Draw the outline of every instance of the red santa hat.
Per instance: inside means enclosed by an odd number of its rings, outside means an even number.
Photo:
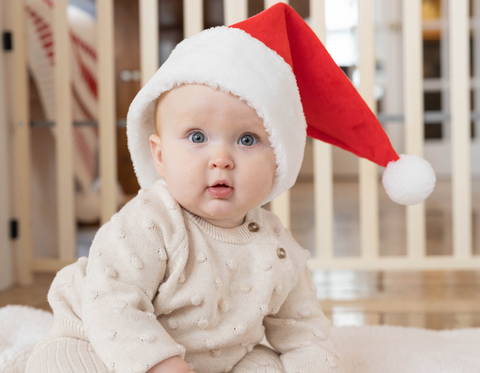
[[[428,162],[420,157],[409,155],[398,156],[379,122],[344,73],[335,63],[313,31],[291,7],[283,3],[279,3],[253,17],[229,27],[217,27],[205,30],[179,43],[166,61],[140,91],[131,104],[127,117],[128,144],[137,177],[142,188],[148,188],[161,177],[156,172],[150,151],[149,136],[155,132],[154,121],[155,100],[164,92],[184,84],[202,84],[231,93],[248,103],[262,119],[276,157],[277,168],[273,188],[263,203],[267,203],[294,185],[303,160],[306,135],[337,146],[386,168],[383,178],[384,187],[391,199],[398,203],[409,205],[422,202],[433,190],[436,181],[434,171]]]

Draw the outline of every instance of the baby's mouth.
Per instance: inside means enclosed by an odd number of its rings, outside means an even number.
[[[215,183],[215,184],[207,188],[208,191],[211,196],[215,198],[225,198],[229,196],[233,191],[233,188],[224,183]]]

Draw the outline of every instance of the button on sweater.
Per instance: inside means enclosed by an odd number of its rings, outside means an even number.
[[[144,372],[162,360],[178,354],[198,373],[227,372],[266,336],[271,346],[281,354],[280,358],[287,373],[343,372],[328,332],[330,323],[321,310],[306,264],[310,253],[299,246],[275,215],[260,208],[249,210],[243,224],[235,228],[219,228],[182,208],[173,198],[163,180],[159,180],[149,189],[141,192],[100,228],[95,237],[88,258],[83,258],[59,271],[47,296],[56,320],[46,338],[73,337],[88,341],[109,370],[121,373]]]

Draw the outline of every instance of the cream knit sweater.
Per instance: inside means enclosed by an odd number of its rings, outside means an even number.
[[[97,354],[109,370],[121,373],[145,372],[156,363],[178,354],[198,373],[227,372],[266,335],[270,345],[278,351],[286,373],[343,372],[328,332],[330,323],[319,307],[315,289],[306,266],[309,253],[299,246],[275,215],[260,208],[250,209],[242,226],[229,229],[217,227],[180,207],[170,194],[164,182],[160,180],[148,190],[141,192],[96,233],[89,256],[59,271],[51,287],[48,298],[55,315],[55,323],[46,338],[71,337],[89,341]]]

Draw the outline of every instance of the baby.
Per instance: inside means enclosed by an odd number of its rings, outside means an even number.
[[[54,279],[48,297],[55,316],[54,326],[36,346],[28,362],[26,373],[73,372],[168,373],[312,373],[344,371],[329,334],[330,323],[321,310],[307,266],[308,251],[300,247],[276,216],[260,207],[278,196],[294,184],[302,163],[306,134],[346,149],[382,165],[402,165],[376,118],[303,20],[287,5],[280,3],[254,17],[233,26],[212,28],[179,43],[168,59],[140,91],[131,104],[127,118],[128,143],[135,171],[142,190],[97,232],[88,257],[62,269]],[[411,202],[421,194],[401,191],[401,197]],[[429,172],[416,173],[415,182]],[[398,182],[392,182],[394,191],[399,192]],[[260,343],[265,336],[270,346]]]
[[[272,190],[277,169],[275,155],[262,120],[254,109],[234,95],[203,85],[192,84],[179,86],[161,95],[155,110],[156,133],[150,136],[151,152],[156,170],[161,177],[151,188],[140,193],[98,231],[88,257],[58,272],[49,294],[49,301],[55,313],[55,324],[46,339],[38,345],[30,360],[27,372],[146,372],[150,373],[277,372],[341,372],[334,347],[328,335],[329,322],[320,309],[306,263],[308,252],[299,246],[282,226],[277,216],[258,207]],[[275,350],[260,344],[265,334]]]
[[[156,169],[174,199],[183,208],[189,240],[189,257],[186,265],[188,276],[181,287],[192,287],[193,293],[175,294],[189,305],[183,312],[170,312],[165,320],[167,329],[187,350],[186,358],[190,366],[178,356],[171,357],[154,366],[149,372],[190,372],[190,368],[203,372],[223,371],[228,372],[284,372],[283,364],[274,351],[259,344],[265,332],[273,346],[284,353],[282,359],[291,372],[299,371],[301,359],[312,357],[311,366],[306,365],[302,371],[339,371],[333,346],[327,337],[329,322],[320,310],[316,296],[316,291],[305,266],[308,253],[297,245],[276,217],[258,207],[271,191],[276,171],[275,156],[262,121],[251,107],[233,95],[201,85],[182,85],[161,96],[155,115],[159,135],[150,135],[151,147]],[[322,347],[310,348],[313,341],[321,342]],[[204,353],[189,356],[189,349]],[[298,283],[293,289],[292,277]]]

